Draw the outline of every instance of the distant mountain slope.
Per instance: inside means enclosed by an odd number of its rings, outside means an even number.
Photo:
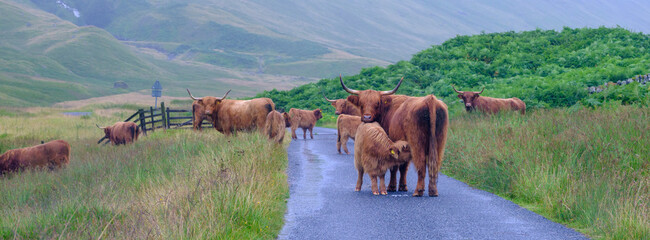
[[[316,80],[311,78],[303,78],[295,76],[247,73],[195,62],[171,61],[154,53],[143,54],[134,47],[124,44],[102,29],[91,26],[80,27],[46,12],[12,1],[0,0],[0,106],[37,106],[50,105],[57,102],[116,94],[150,88],[154,81],[159,80],[163,83],[164,93],[177,96],[187,96],[184,88],[192,88],[197,95],[215,95],[233,89],[231,96],[237,97],[253,95],[261,89],[288,88]],[[113,84],[119,81],[127,83],[128,89],[113,89]]]

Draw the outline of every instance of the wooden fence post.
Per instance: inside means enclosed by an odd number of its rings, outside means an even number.
[[[155,130],[154,115],[154,111],[153,107],[150,107],[150,112],[151,116],[150,114],[152,128],[151,131],[153,132]]]
[[[161,102],[161,106],[160,106],[162,118],[162,124],[164,129],[167,129],[168,127],[168,121],[166,113],[166,111],[165,107],[164,102]]]
[[[146,126],[146,122],[144,114],[144,109],[139,109],[138,111],[139,115],[140,125],[142,131],[145,136],[147,135]]]

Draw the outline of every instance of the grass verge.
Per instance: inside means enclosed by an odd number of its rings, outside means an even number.
[[[33,115],[0,116],[0,153],[12,148],[36,145],[42,140],[63,139],[72,145],[71,161],[67,168],[57,171],[29,171],[1,176],[0,182],[0,238],[63,238],[67,239],[98,238],[138,239],[147,238],[172,239],[271,239],[276,237],[283,224],[283,216],[286,209],[285,201],[289,194],[285,171],[287,164],[286,148],[289,138],[282,146],[271,143],[263,136],[256,133],[242,133],[230,138],[212,130],[205,130],[201,133],[185,130],[156,131],[128,146],[97,145],[96,141],[104,134],[93,124],[106,125],[123,119],[116,117],[106,119],[98,116],[84,117],[67,117],[55,111],[44,111]]]
[[[597,109],[556,109],[531,112],[524,116],[507,114],[490,117],[474,114],[458,114],[451,122],[443,172],[479,188],[498,194],[558,222],[565,224],[597,239],[650,239],[650,140],[650,108],[609,104]]]

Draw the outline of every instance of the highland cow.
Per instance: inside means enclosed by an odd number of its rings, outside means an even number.
[[[374,195],[386,195],[387,191],[384,179],[386,171],[394,166],[401,164],[407,164],[410,157],[410,151],[408,143],[405,141],[392,142],[382,127],[376,122],[371,123],[364,123],[360,125],[356,133],[355,148],[355,154],[354,163],[358,173],[358,177],[355,191],[360,191],[362,186],[364,172],[368,174],[371,180],[371,190]],[[380,180],[379,191],[377,185],[377,176]]]
[[[229,91],[221,98],[211,97],[197,98],[193,97],[189,90],[187,90],[191,98],[195,100],[195,103],[201,105],[205,115],[211,116],[213,126],[216,130],[225,134],[229,135],[236,131],[250,131],[254,130],[263,131],[268,113],[275,110],[275,105],[271,99],[267,98],[259,98],[248,100],[236,100],[224,99]]]
[[[346,154],[350,154],[348,150],[347,145],[348,138],[355,139],[356,132],[358,127],[362,122],[360,116],[354,116],[345,114],[341,114],[337,119],[337,149],[338,153],[341,153],[341,145]]]
[[[106,139],[107,137],[113,145],[128,144],[136,141],[141,133],[141,132],[137,124],[133,122],[116,122],[114,125],[106,127],[101,127],[97,125],[96,126],[104,131]]]
[[[366,123],[378,122],[388,134],[389,138],[394,141],[403,140],[409,142],[411,159],[418,175],[418,180],[413,196],[422,196],[424,192],[424,181],[428,170],[429,179],[428,190],[429,196],[438,196],[437,184],[438,176],[444,153],[444,148],[446,143],[449,120],[447,107],[445,103],[439,100],[433,95],[429,95],[421,97],[412,97],[401,95],[393,95],[402,83],[403,77],[394,89],[389,91],[362,90],[354,90],[345,86],[340,76],[340,82],[344,90],[351,94],[346,100],[359,107],[362,115],[361,120]],[[406,180],[406,175],[408,168],[408,163],[391,168],[391,177],[388,191],[396,191],[396,173],[398,168],[400,172],[400,180],[399,191],[407,191]]]
[[[29,168],[47,168],[51,170],[63,167],[69,163],[71,150],[70,144],[63,140],[55,140],[45,143],[30,147],[9,150],[0,156],[0,175],[5,172],[20,171]]]
[[[278,143],[282,143],[286,130],[286,123],[283,115],[276,111],[272,111],[268,113],[266,118],[265,129],[264,133],[272,140]]]
[[[312,110],[303,110],[291,108],[288,114],[289,118],[289,122],[291,129],[293,139],[297,139],[297,136],[295,132],[297,128],[302,128],[303,132],[303,139],[306,139],[306,131],[309,130],[311,139],[313,139],[313,129],[317,121],[322,118],[322,113],[320,109]]]
[[[452,86],[453,90],[458,93],[458,98],[462,99],[465,105],[466,112],[471,112],[475,110],[490,114],[495,114],[501,111],[519,111],[522,115],[525,114],[526,108],[526,104],[520,99],[515,97],[506,99],[500,98],[496,98],[481,96],[479,95],[484,91],[484,87],[480,92],[460,91],[456,90],[454,86]]]

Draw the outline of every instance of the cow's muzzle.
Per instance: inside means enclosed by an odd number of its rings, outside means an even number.
[[[336,111],[335,113],[336,115],[340,115],[342,113],[340,111]]]
[[[365,122],[371,122],[372,120],[372,116],[367,114],[365,116],[364,114],[362,120]]]

